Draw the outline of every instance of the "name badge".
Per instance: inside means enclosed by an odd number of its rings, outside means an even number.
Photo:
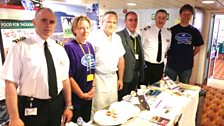
[[[92,81],[93,81],[93,77],[94,75],[93,74],[89,74],[88,76],[87,74],[87,82]]]
[[[37,108],[25,108],[25,116],[37,115]]]
[[[137,54],[135,54],[135,59],[139,59],[139,55]]]

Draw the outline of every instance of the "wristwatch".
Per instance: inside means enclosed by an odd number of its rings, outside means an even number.
[[[73,112],[74,108],[73,105],[69,105],[71,106],[66,106],[65,109],[72,110]]]

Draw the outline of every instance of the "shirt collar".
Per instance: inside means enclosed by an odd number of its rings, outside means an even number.
[[[53,42],[56,42],[54,40],[50,38],[50,37],[46,40],[44,40],[37,34],[35,34],[34,37],[34,42],[38,42],[36,43],[41,46],[44,45],[44,42],[47,41],[48,42],[48,46],[52,46]]]
[[[138,35],[136,31],[133,33],[131,33],[126,27],[127,32],[128,30],[129,36],[132,36],[134,38],[138,36],[136,35]]]
[[[106,33],[103,29],[104,28],[100,28],[101,31],[103,35],[107,38],[108,38],[107,34]],[[113,32],[111,36],[112,36],[112,39],[115,34],[116,36],[116,32]]]
[[[164,27],[161,29],[159,29],[155,24],[151,26],[154,27],[157,31],[161,30],[161,33],[165,28]]]

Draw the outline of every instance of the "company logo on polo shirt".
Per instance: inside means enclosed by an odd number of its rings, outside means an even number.
[[[85,54],[81,59],[81,64],[87,67],[87,71],[89,71],[91,69],[95,69],[95,60],[93,55],[91,54]]]
[[[192,36],[188,33],[178,33],[175,37],[176,41],[177,39],[177,44],[186,44],[190,45],[192,43],[191,39],[192,41]]]

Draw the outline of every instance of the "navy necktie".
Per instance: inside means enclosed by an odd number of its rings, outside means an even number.
[[[44,51],[47,64],[48,72],[48,79],[49,91],[49,95],[53,98],[55,98],[56,97],[58,92],[57,91],[57,80],[55,68],[52,56],[48,48],[48,44],[45,40],[44,47]]]
[[[157,62],[160,62],[161,61],[162,49],[162,42],[161,33],[161,29],[158,34],[158,47],[157,58]]]

